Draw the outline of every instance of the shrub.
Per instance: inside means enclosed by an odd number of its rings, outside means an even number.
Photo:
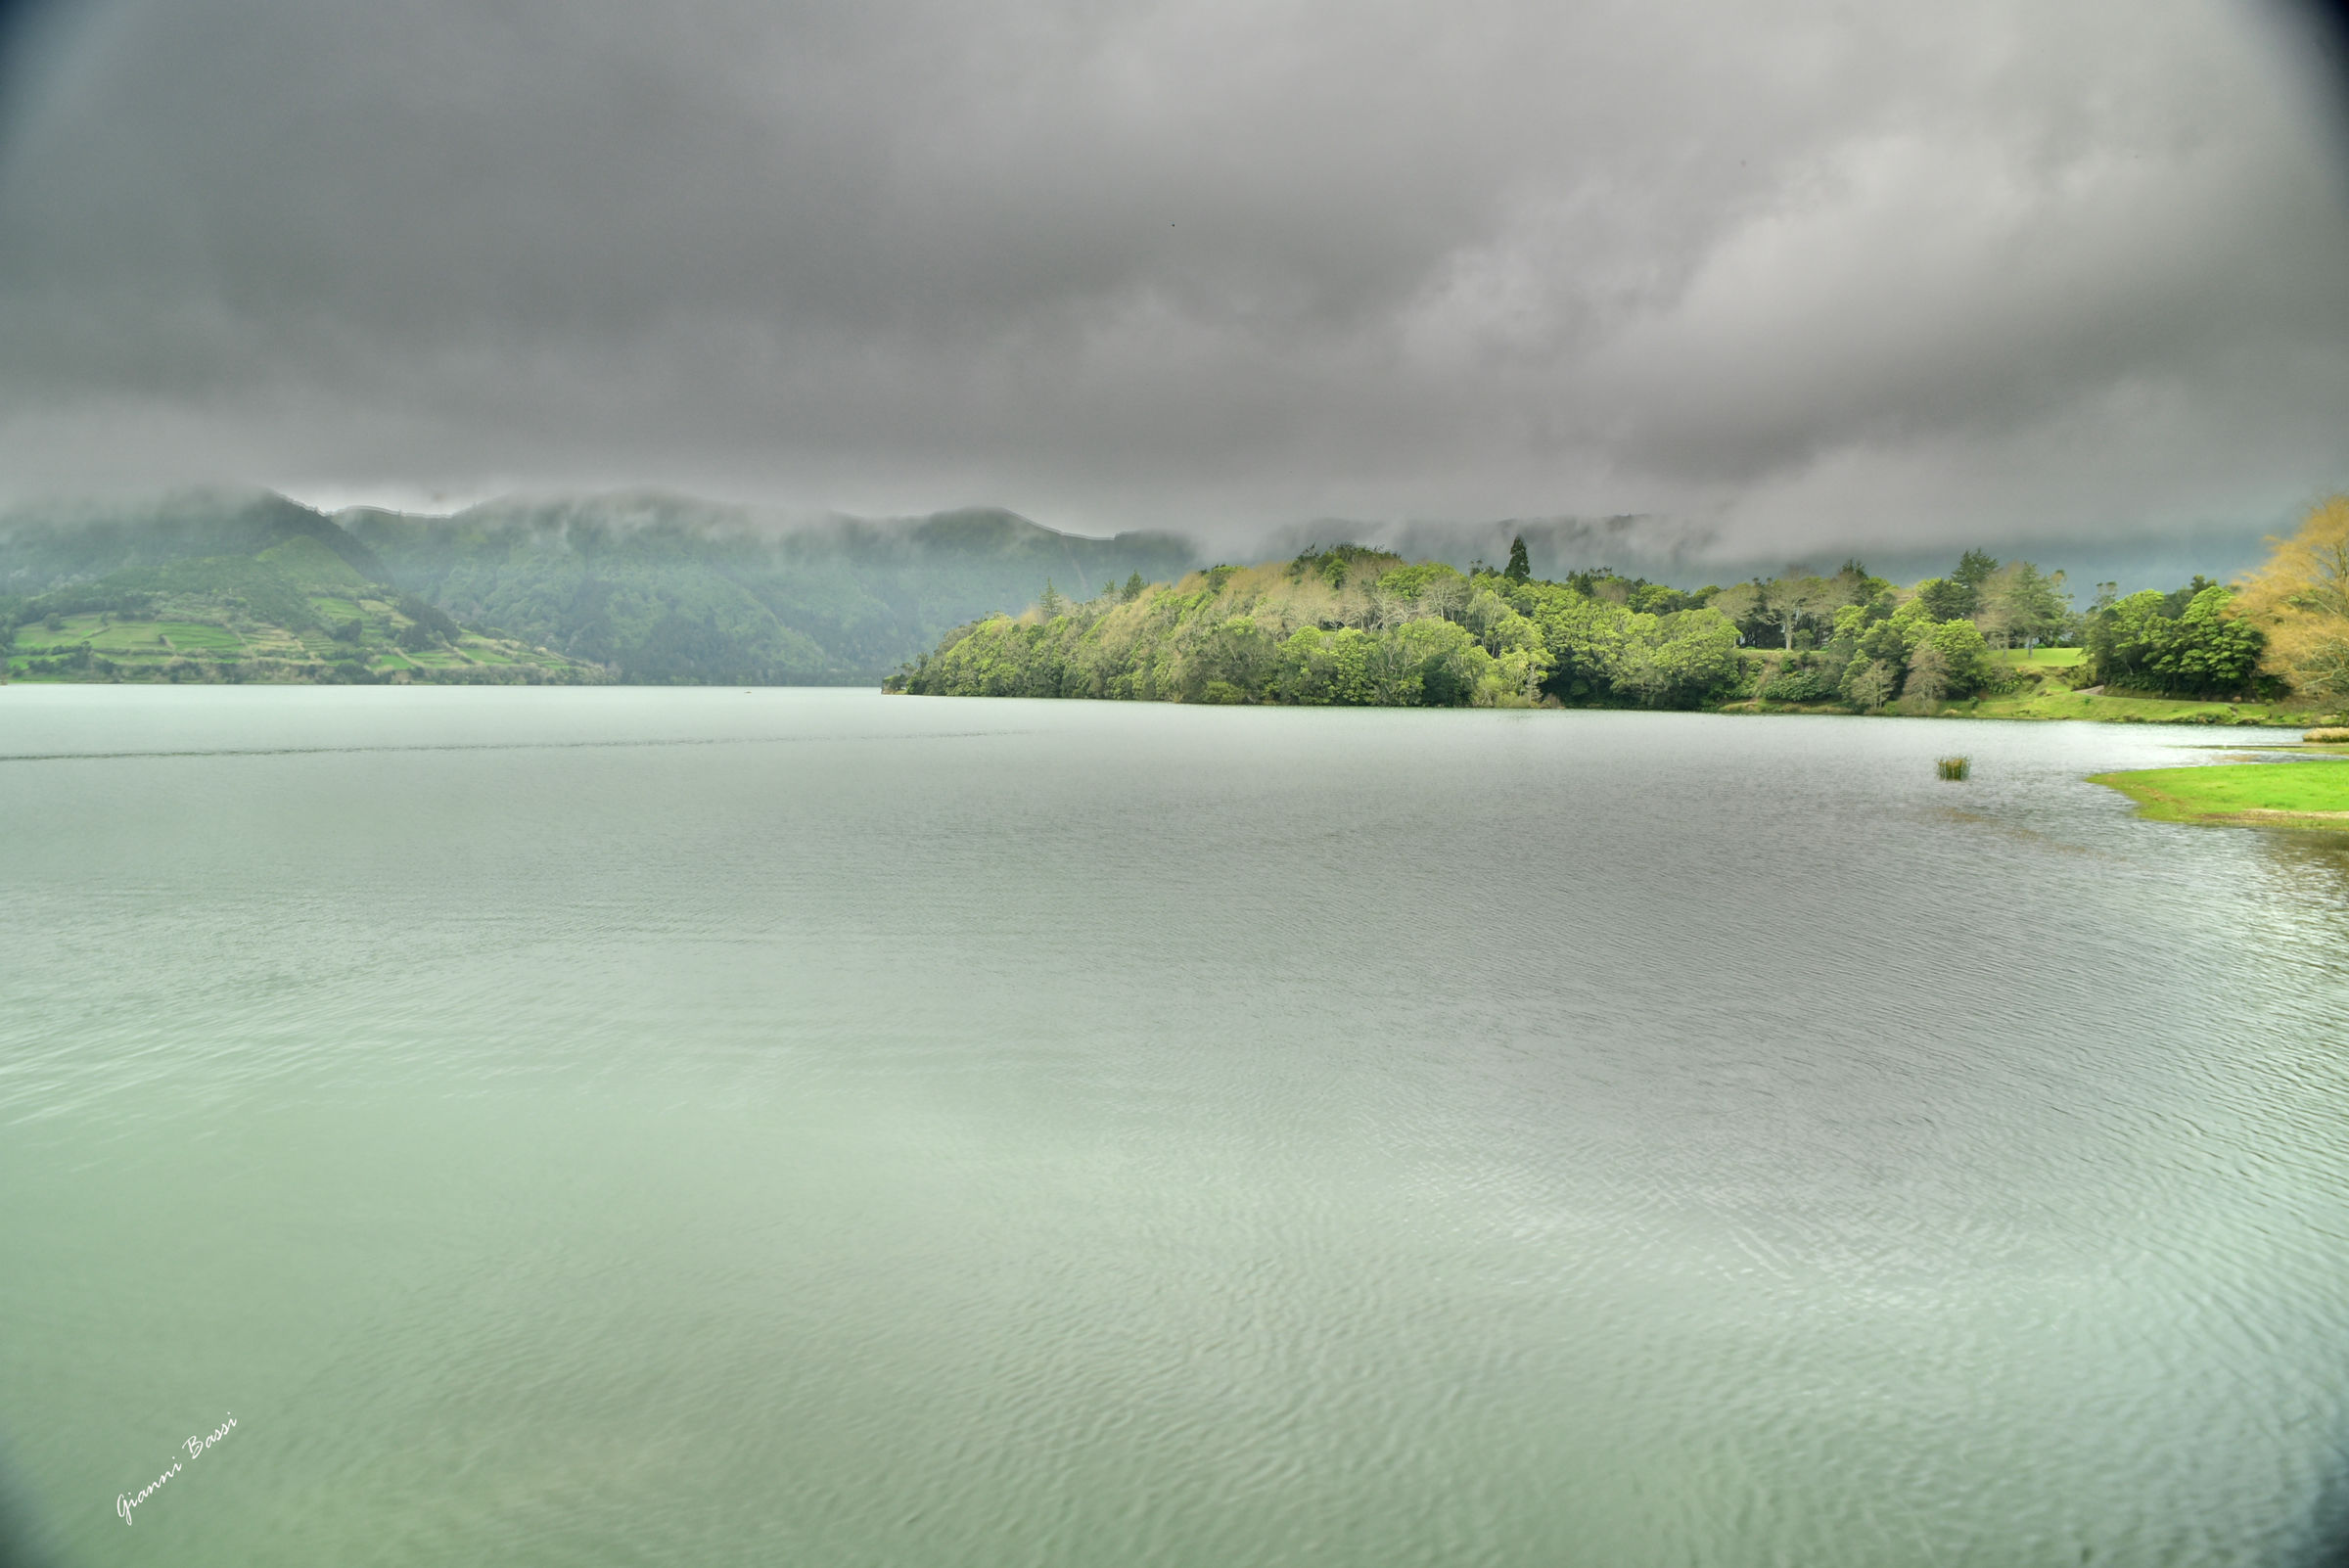
[[[1770,701],[1796,703],[1814,703],[1833,701],[1840,695],[1840,683],[1834,675],[1823,669],[1813,668],[1785,671],[1766,684],[1759,695]]]

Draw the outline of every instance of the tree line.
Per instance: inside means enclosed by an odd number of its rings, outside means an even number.
[[[886,689],[914,693],[1322,705],[1707,707],[1741,698],[1866,711],[1920,709],[2004,689],[2014,678],[2002,651],[2079,645],[2081,684],[2176,697],[2273,696],[2286,688],[2323,701],[2349,697],[2349,498],[2333,498],[2239,590],[2198,576],[2179,590],[2120,595],[2103,583],[2087,611],[2075,611],[2063,574],[1969,549],[1948,575],[1901,587],[1853,560],[1832,574],[1800,573],[1688,592],[1600,568],[1536,579],[1521,538],[1502,568],[1458,569],[1353,544],[1309,548],[1287,563],[1214,567],[1172,583],[1127,582],[1078,602],[1051,587],[1031,611],[966,623],[889,678]]]

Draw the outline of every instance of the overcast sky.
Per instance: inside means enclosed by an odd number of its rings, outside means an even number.
[[[1321,516],[1391,519],[1657,513],[1720,531],[1734,546],[2102,533],[2276,520],[2349,477],[2349,164],[2298,35],[2257,5],[2150,0],[1897,5],[1819,0],[1243,0],[1157,5],[1119,0],[97,0],[21,61],[0,132],[0,485],[20,491],[254,481],[311,497],[458,502],[500,490],[661,486],[792,507],[898,513],[987,501],[1081,531],[1172,526],[1209,534]]]

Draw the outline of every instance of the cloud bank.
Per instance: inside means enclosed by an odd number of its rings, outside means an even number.
[[[250,481],[331,497],[661,484],[778,505],[886,512],[992,501],[1084,531],[1169,526],[1219,538],[1303,519],[1661,514],[1748,551],[1834,540],[2119,533],[2216,522],[2268,526],[2349,474],[2349,170],[2299,33],[2266,10],[2174,0],[1887,8],[1826,3],[1270,0],[1225,3],[686,0],[652,10],[601,0],[97,0],[20,72],[0,148],[0,475],[21,490]]]

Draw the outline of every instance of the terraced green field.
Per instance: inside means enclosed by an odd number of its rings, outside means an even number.
[[[234,633],[220,626],[182,622],[158,622],[159,632],[168,639],[170,645],[177,651],[213,653],[234,652],[242,649],[243,643]]]
[[[412,623],[387,599],[315,597],[327,625],[358,623],[358,639],[336,638],[328,628],[250,623],[235,626],[178,617],[150,619],[89,613],[44,618],[18,626],[4,665],[8,678],[35,680],[295,680],[371,678],[480,678],[491,671],[511,671],[534,678],[600,678],[600,672],[551,654],[471,631],[420,649],[402,649],[394,641]]]

